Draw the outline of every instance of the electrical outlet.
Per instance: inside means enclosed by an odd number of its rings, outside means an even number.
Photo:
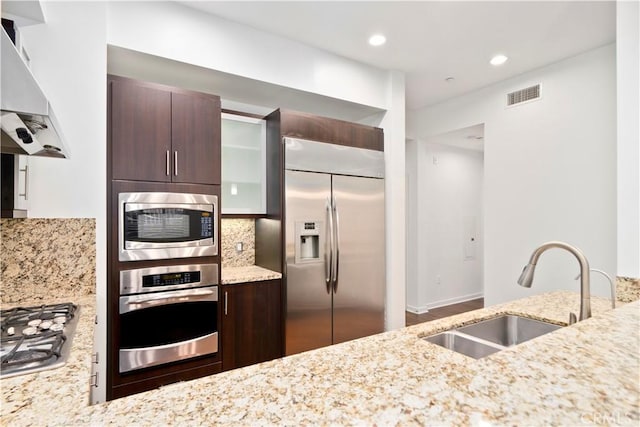
[[[441,283],[441,277],[442,276],[438,275],[437,274],[436,279],[435,281],[436,285],[440,285]]]
[[[242,242],[238,242],[237,244],[236,242],[236,246],[235,248],[237,252],[243,252],[244,248],[243,249],[243,244]]]

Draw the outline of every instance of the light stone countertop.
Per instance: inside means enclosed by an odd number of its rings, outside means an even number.
[[[624,277],[617,277],[617,283],[616,298],[618,302],[631,302],[640,299],[640,279],[636,279]]]
[[[282,274],[265,268],[254,265],[249,266],[237,267],[222,267],[221,276],[221,281],[223,285],[228,284],[232,284],[278,279],[282,278]]]
[[[52,298],[45,303],[50,304],[71,302],[79,306],[80,313],[76,331],[72,339],[72,349],[66,364],[59,368],[32,374],[23,375],[0,380],[0,386],[2,397],[0,425],[4,426],[31,425],[56,425],[65,424],[64,420],[68,419],[67,411],[75,412],[80,408],[88,407],[89,402],[91,366],[95,312],[95,294],[77,297]],[[41,300],[3,305],[3,309],[19,306],[27,307],[44,304]]]
[[[42,383],[29,375],[2,381],[2,425],[12,426],[31,425],[177,425],[184,426],[217,425],[456,425],[638,425],[640,418],[640,347],[638,329],[640,322],[640,301],[611,310],[609,300],[592,297],[593,318],[578,323],[479,360],[472,359],[424,341],[420,337],[501,313],[523,314],[557,323],[566,323],[569,311],[579,311],[579,294],[571,292],[554,292],[507,303],[231,371],[169,386],[94,406],[87,406],[86,377],[88,373],[90,346],[83,347],[74,340],[74,352],[85,351],[67,368],[34,375],[46,380]],[[84,321],[78,328],[93,329]]]

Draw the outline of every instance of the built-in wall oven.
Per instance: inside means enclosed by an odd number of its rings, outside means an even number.
[[[218,255],[217,237],[218,198],[214,195],[161,192],[124,192],[118,194],[118,261],[131,261],[211,256]]]
[[[149,367],[216,353],[218,349],[218,264],[192,264],[185,265],[154,267],[120,271],[119,324],[119,372],[123,373]]]

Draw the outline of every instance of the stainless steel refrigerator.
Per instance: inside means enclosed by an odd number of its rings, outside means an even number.
[[[378,333],[384,331],[385,275],[384,152],[290,138],[285,138],[285,186],[287,315],[286,320],[286,355],[293,354]]]

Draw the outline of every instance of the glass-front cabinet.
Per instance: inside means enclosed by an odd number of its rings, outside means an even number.
[[[266,123],[264,119],[226,113],[222,113],[221,130],[222,156],[222,193],[221,214],[264,214],[266,210],[266,151]]]

